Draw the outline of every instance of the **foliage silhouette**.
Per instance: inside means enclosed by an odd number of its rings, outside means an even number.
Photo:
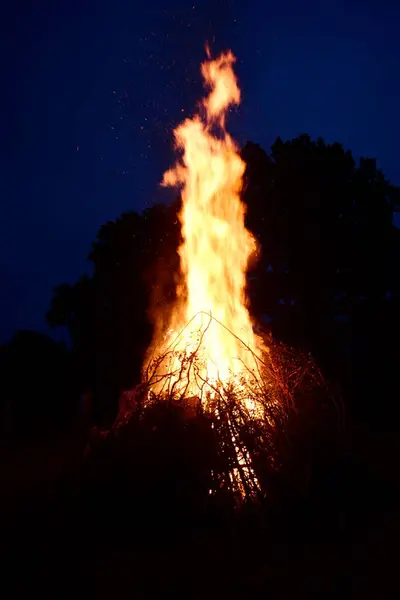
[[[328,378],[338,382],[351,401],[355,410],[363,412],[366,419],[377,416],[376,401],[365,403],[367,391],[379,398],[383,413],[398,384],[394,375],[399,327],[400,280],[397,266],[400,255],[400,231],[393,226],[393,212],[400,208],[400,190],[387,181],[373,159],[361,159],[357,166],[351,153],[337,143],[327,144],[320,138],[314,142],[306,134],[287,142],[277,139],[268,154],[256,144],[247,143],[241,152],[246,165],[243,199],[247,206],[247,225],[259,240],[260,256],[249,272],[248,287],[252,312],[260,322],[268,317],[274,337],[292,345],[311,351]],[[80,389],[92,390],[96,422],[112,422],[117,410],[119,394],[139,381],[141,359],[151,337],[154,305],[168,312],[179,275],[179,258],[177,252],[180,236],[178,217],[179,205],[177,201],[169,206],[155,205],[141,213],[128,213],[100,228],[90,256],[94,269],[93,277],[79,280],[74,286],[62,286],[56,290],[48,317],[50,324],[67,326],[71,336],[74,358],[78,367]]]
[[[130,388],[139,381],[141,364],[145,351],[151,339],[151,314],[153,304],[168,303],[173,297],[175,290],[173,273],[178,273],[178,256],[176,251],[179,238],[179,231],[176,206],[156,205],[140,214],[133,212],[124,214],[114,222],[109,222],[100,228],[89,257],[94,267],[92,278],[81,278],[74,286],[65,285],[57,287],[47,317],[50,325],[67,327],[71,338],[74,361],[79,375],[77,384],[80,391],[90,390],[93,396],[94,418],[96,422],[110,425],[115,417],[121,391]]]
[[[69,428],[77,416],[79,399],[71,380],[72,368],[70,356],[64,343],[56,343],[49,337],[34,331],[19,331],[8,343],[2,346],[0,363],[2,388],[1,402],[2,416],[2,434],[14,438],[33,438],[43,435],[52,435]]]
[[[327,145],[319,138],[315,143],[305,134],[284,144],[278,137],[269,156],[254,144],[247,144],[242,151],[247,165],[244,199],[248,207],[248,227],[257,234],[262,246],[261,258],[251,276],[251,296],[255,313],[260,317],[267,312],[272,319],[271,327],[275,336],[297,346],[310,349],[329,378],[339,380],[352,398],[353,405],[368,411],[365,405],[366,391],[373,389],[383,400],[385,381],[390,381],[391,391],[385,390],[389,401],[396,385],[393,378],[399,318],[395,316],[395,305],[400,306],[400,279],[397,266],[400,255],[400,231],[393,226],[393,211],[399,208],[400,190],[387,181],[372,159],[362,159],[357,167],[350,152],[346,152],[340,144]],[[376,415],[375,398],[371,410]],[[392,297],[388,303],[388,290]]]

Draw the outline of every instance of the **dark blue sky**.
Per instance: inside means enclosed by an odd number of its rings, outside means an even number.
[[[17,327],[45,329],[44,315],[50,301],[52,286],[65,281],[72,282],[88,268],[86,257],[99,225],[125,211],[168,198],[170,192],[156,188],[162,173],[173,161],[171,129],[192,109],[201,92],[199,65],[204,56],[204,41],[211,40],[215,51],[230,47],[238,57],[237,71],[242,91],[242,107],[231,117],[231,131],[241,143],[250,139],[268,148],[277,135],[287,139],[304,132],[333,141],[340,141],[356,155],[374,156],[392,183],[400,184],[397,141],[400,137],[400,34],[400,3],[396,0],[246,0],[158,1],[116,0],[36,0],[14,1],[1,17],[1,107],[0,342],[9,337]]]

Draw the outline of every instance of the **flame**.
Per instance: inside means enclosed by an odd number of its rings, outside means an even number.
[[[182,209],[180,215],[183,242],[179,249],[182,279],[177,289],[177,301],[167,326],[161,334],[157,334],[153,344],[162,355],[174,341],[174,356],[165,361],[164,371],[171,373],[179,371],[177,354],[188,356],[199,349],[201,331],[201,349],[196,371],[185,384],[179,382],[177,373],[175,392],[184,387],[185,396],[199,396],[200,382],[207,382],[211,390],[219,383],[239,382],[243,375],[250,376],[254,366],[254,353],[261,343],[254,332],[246,301],[246,271],[250,257],[256,250],[256,241],[245,226],[245,207],[240,198],[245,165],[239,154],[237,145],[225,129],[226,117],[229,106],[240,104],[240,91],[233,69],[235,57],[229,50],[213,60],[209,57],[201,66],[201,72],[209,94],[202,100],[198,113],[182,122],[174,131],[176,148],[182,153],[175,166],[164,174],[162,185],[182,187]],[[254,402],[247,401],[247,409],[255,409]]]

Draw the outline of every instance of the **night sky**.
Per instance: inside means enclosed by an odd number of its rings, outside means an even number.
[[[44,314],[50,303],[52,287],[63,282],[73,282],[90,267],[86,257],[99,225],[130,209],[140,210],[156,201],[168,200],[172,191],[157,188],[164,170],[173,162],[171,129],[193,109],[201,91],[199,64],[204,57],[204,43],[208,40],[215,52],[230,47],[238,58],[237,71],[242,92],[242,106],[231,115],[230,130],[240,143],[251,139],[268,149],[275,137],[290,138],[304,132],[329,142],[340,141],[356,155],[374,156],[390,181],[399,185],[398,147],[394,145],[400,138],[400,2],[396,0],[246,0],[159,1],[117,0],[37,0],[19,2],[13,1],[1,18],[1,95],[0,342],[8,339],[17,328],[33,328],[46,331]]]

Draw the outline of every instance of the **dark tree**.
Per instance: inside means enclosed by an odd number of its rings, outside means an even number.
[[[71,369],[70,356],[64,343],[56,343],[49,337],[33,331],[20,331],[6,344],[2,346],[0,355],[2,427],[3,434],[15,438],[33,438],[55,433],[71,425],[78,414],[78,397],[74,392],[71,383]]]
[[[259,317],[268,313],[274,334],[289,343],[310,349],[330,378],[339,379],[353,397],[365,400],[367,390],[382,399],[383,391],[394,370],[385,368],[395,360],[397,339],[395,332],[399,319],[394,314],[394,305],[399,303],[400,281],[397,265],[400,254],[400,231],[393,226],[393,211],[399,208],[400,190],[387,181],[373,159],[362,159],[357,167],[350,152],[346,152],[340,144],[326,145],[321,138],[314,142],[305,134],[291,141],[276,140],[269,155],[256,145],[248,143],[242,151],[247,165],[244,198],[248,206],[248,226],[258,237],[262,246],[261,259],[252,274],[250,285],[253,309]]]
[[[357,166],[351,154],[339,144],[325,144],[323,140],[312,141],[306,134],[291,141],[276,140],[269,155],[255,144],[247,143],[241,153],[247,165],[243,198],[247,205],[247,226],[258,238],[261,249],[259,261],[251,270],[248,283],[253,315],[262,320],[268,317],[275,337],[296,346],[311,350],[329,379],[339,381],[355,406],[372,391],[381,403],[393,393],[399,323],[400,282],[397,265],[400,254],[400,232],[393,225],[393,212],[400,207],[400,190],[389,183],[372,159],[362,159]],[[100,228],[89,257],[94,267],[93,277],[80,279],[76,285],[57,288],[48,317],[51,324],[67,326],[70,331],[80,390],[92,390],[99,421],[104,414],[109,422],[114,418],[120,392],[138,382],[144,352],[151,339],[154,305],[167,312],[174,295],[179,269],[177,249],[180,239],[178,215],[179,206],[177,202],[171,206],[158,205],[139,213],[128,213]]]
[[[177,250],[180,235],[177,215],[178,203],[172,206],[156,205],[139,214],[135,212],[125,213],[114,222],[108,222],[100,228],[89,257],[93,265],[93,274],[91,278],[84,277],[72,286],[64,285],[56,288],[48,318],[49,323],[53,326],[67,326],[72,341],[74,361],[79,374],[78,387],[81,391],[92,391],[95,422],[108,425],[115,417],[120,393],[138,383],[144,354],[150,342],[152,333],[152,309],[155,304],[168,304],[174,296],[176,279],[179,269]]]

